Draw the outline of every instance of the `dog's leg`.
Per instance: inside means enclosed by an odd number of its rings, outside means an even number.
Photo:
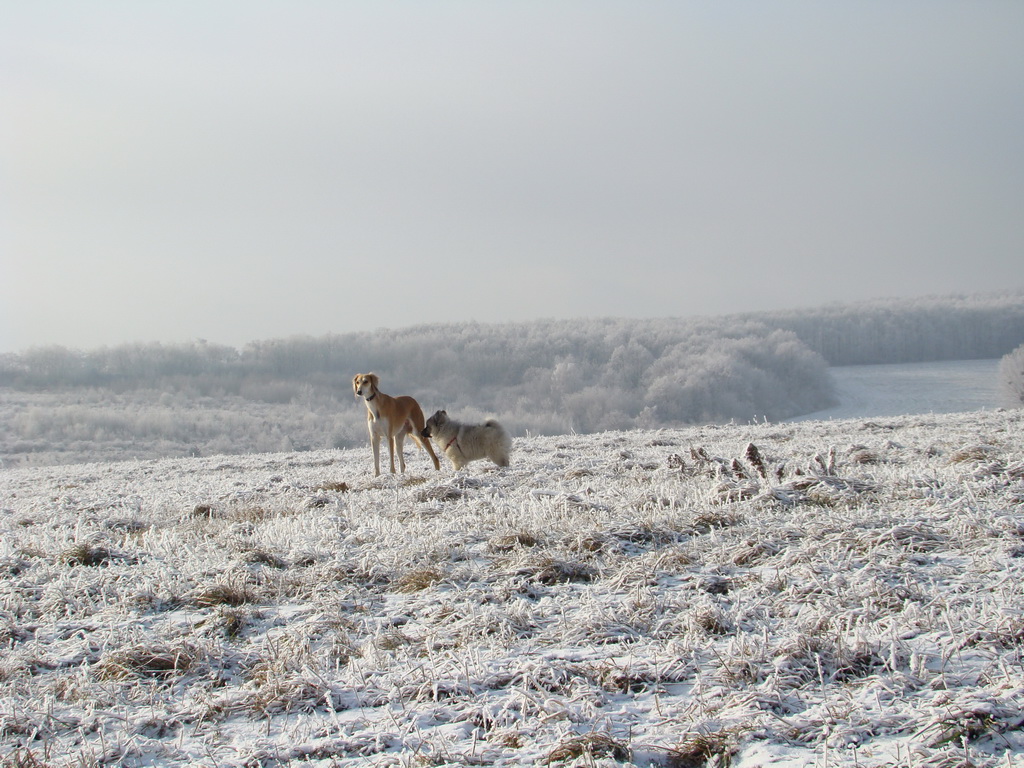
[[[468,462],[464,461],[464,456],[458,445],[458,441],[453,441],[445,451],[445,454],[452,464],[455,471],[460,471]]]
[[[440,470],[440,464],[439,459],[433,449],[430,439],[421,436],[415,432],[410,432],[410,435],[416,444],[426,451],[430,457],[436,470]]]
[[[406,433],[404,429],[398,431],[394,436],[393,440],[395,452],[397,453],[400,470],[403,474],[406,468],[404,458],[404,439]]]
[[[425,422],[425,417],[417,403],[416,407],[411,410],[410,416],[407,422],[407,428],[415,443],[427,452],[436,470],[440,470],[440,463],[429,438],[424,436]]]
[[[370,438],[374,462],[375,476],[380,476],[380,471],[379,467],[380,461],[380,437],[379,433],[375,431],[372,424],[369,427]]]
[[[394,435],[388,435],[387,440],[389,452],[390,466],[390,471],[393,475],[396,471],[395,462],[395,439]]]

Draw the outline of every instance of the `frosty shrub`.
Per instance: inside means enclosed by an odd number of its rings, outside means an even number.
[[[1000,381],[1004,392],[1009,402],[1014,405],[1024,405],[1024,343],[1003,357],[1000,364]]]

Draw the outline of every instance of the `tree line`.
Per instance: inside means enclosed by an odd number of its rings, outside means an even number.
[[[192,452],[265,450],[274,445],[308,448],[353,445],[364,440],[363,412],[352,399],[350,380],[356,372],[376,371],[386,393],[415,395],[426,411],[444,407],[467,419],[494,414],[513,431],[548,434],[753,420],[780,420],[830,407],[835,401],[829,365],[1001,357],[1024,343],[1024,291],[997,294],[880,301],[803,310],[705,318],[548,320],[500,324],[462,323],[254,341],[241,349],[202,341],[179,344],[141,343],[84,351],[51,346],[0,356],[0,388],[30,397],[71,398],[73,409],[59,412],[53,407],[10,409],[6,438],[33,452],[64,440],[101,442],[114,436],[131,447],[139,436],[197,448]],[[202,417],[185,412],[202,404]]]
[[[948,360],[993,359],[1003,356],[1024,342],[1024,290],[997,293],[903,299],[884,299],[846,305],[834,304],[810,309],[783,311],[751,315],[770,327],[791,331],[834,366],[928,362]]]

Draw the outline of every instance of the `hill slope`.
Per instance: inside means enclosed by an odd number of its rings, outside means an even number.
[[[602,760],[676,766],[731,765],[926,766],[1004,766],[1024,756],[1024,412],[1014,411],[776,425],[734,426],[516,439],[512,468],[433,472],[423,454],[409,454],[410,474],[373,480],[368,449],[0,470],[0,759],[11,765],[510,765]]]

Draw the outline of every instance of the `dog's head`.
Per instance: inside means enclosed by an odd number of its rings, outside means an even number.
[[[366,373],[364,374],[356,374],[353,379],[353,386],[354,396],[368,399],[373,397],[377,393],[379,385],[379,377],[373,373]]]
[[[434,433],[441,429],[448,420],[447,412],[444,410],[437,411],[426,421],[425,426],[421,433],[423,437],[428,438],[432,437]]]

